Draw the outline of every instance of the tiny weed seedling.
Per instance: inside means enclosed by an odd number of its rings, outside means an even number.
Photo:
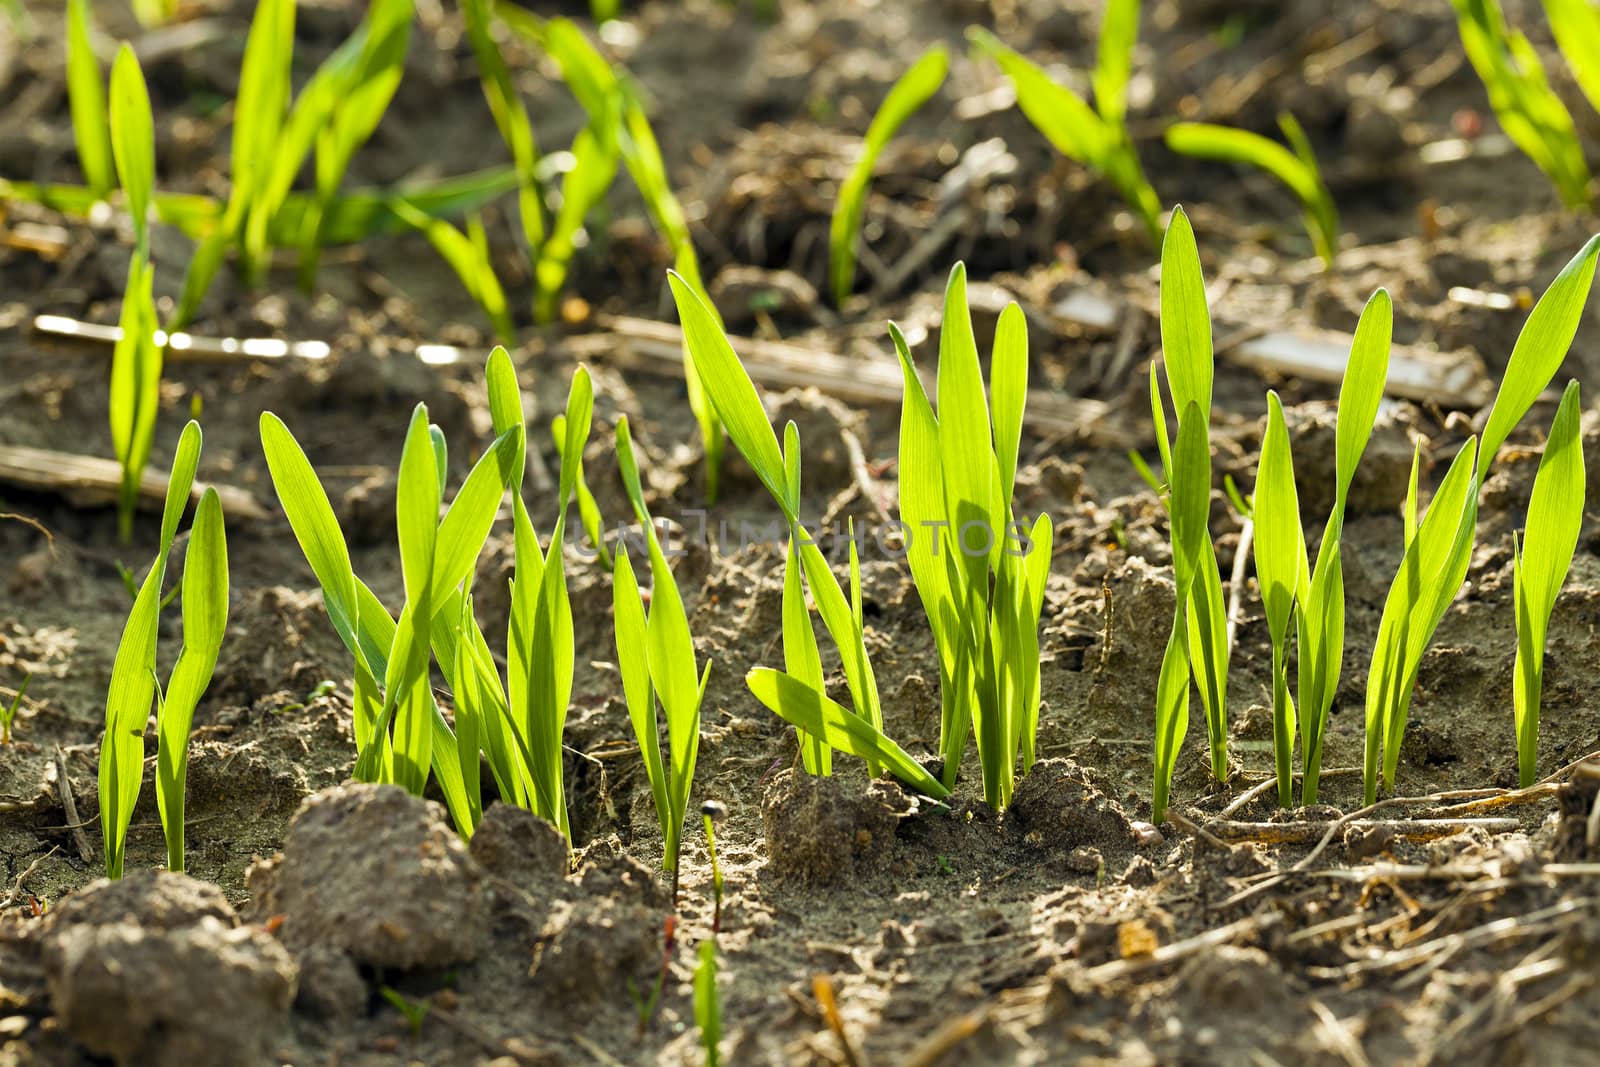
[[[1600,112],[1600,9],[1590,0],[1543,0],[1544,9],[1557,44],[1575,80],[1595,109]]]
[[[1039,621],[1052,553],[1053,527],[1046,514],[1030,522],[1017,519],[1011,508],[1027,389],[1028,345],[1024,313],[1015,302],[1005,308],[997,323],[986,391],[967,301],[965,267],[957,264],[947,284],[939,352],[936,409],[927,396],[902,333],[890,324],[903,373],[903,401],[898,465],[901,521],[910,528],[909,566],[940,654],[942,784],[952,788],[969,731],[976,734],[986,802],[1001,811],[1010,803],[1019,757],[1024,775],[1034,764],[1040,699]]]
[[[1170,126],[1165,133],[1166,146],[1181,155],[1249,164],[1269,173],[1292,191],[1302,204],[1306,229],[1318,256],[1331,268],[1337,247],[1339,225],[1337,211],[1305,132],[1291,114],[1286,112],[1279,115],[1279,124],[1292,150],[1251,131],[1206,123],[1182,122]]]
[[[713,902],[714,906],[712,930],[714,936],[720,932],[723,898],[724,882],[717,855],[715,836],[715,823],[726,817],[727,809],[721,802],[712,800],[704,803],[701,808],[707,845],[708,856],[712,871]]]
[[[1540,58],[1524,34],[1509,28],[1499,0],[1450,0],[1456,12],[1459,32],[1467,57],[1487,90],[1489,102],[1509,139],[1549,177],[1568,208],[1586,208],[1592,204],[1589,189],[1590,175],[1570,112],[1549,84]]]
[[[32,673],[25,676],[21,684],[14,693],[10,702],[0,709],[0,744],[10,744],[12,740],[13,726],[18,713],[32,679]],[[710,823],[708,818],[707,826],[709,831]]]
[[[1154,810],[1158,823],[1164,814],[1171,777],[1187,730],[1190,675],[1198,687],[1206,718],[1212,774],[1219,782],[1228,776],[1226,699],[1229,650],[1220,572],[1207,521],[1211,488],[1209,426],[1214,370],[1210,319],[1194,232],[1182,208],[1176,209],[1167,230],[1161,254],[1160,321],[1166,382],[1178,419],[1178,435],[1169,439],[1158,366],[1153,362],[1149,373],[1152,414],[1162,466],[1167,478],[1173,561],[1177,583],[1177,606],[1157,685]]]
[[[379,991],[383,998],[405,1018],[410,1034],[414,1037],[419,1036],[431,1008],[431,1002],[425,999],[414,1000],[404,995],[397,990],[387,985],[380,985]]]
[[[1114,185],[1154,240],[1160,233],[1161,202],[1144,173],[1126,126],[1126,96],[1132,68],[1132,52],[1137,42],[1140,0],[1108,0],[1099,40],[1096,68],[1093,75],[1094,104],[1092,108],[1076,93],[1051,79],[1042,69],[1003,44],[985,29],[969,29],[969,38],[996,61],[1015,85],[1018,106],[1035,126],[1062,154],[1096,171]]]
[[[183,826],[187,749],[193,713],[211,678],[226,626],[228,602],[227,554],[220,501],[215,490],[208,488],[200,500],[190,532],[183,574],[184,644],[163,694],[156,673],[156,650],[161,598],[170,552],[189,500],[203,440],[198,424],[190,421],[180,438],[166,494],[158,553],[140,587],[116,650],[106,707],[106,724],[100,752],[99,789],[107,876],[114,879],[123,875],[126,835],[142,783],[144,759],[144,734],[154,702],[158,724],[157,796],[171,870],[184,870]]]
[[[840,189],[830,228],[829,249],[829,275],[836,305],[842,306],[850,295],[855,279],[857,242],[861,240],[861,230],[873,168],[879,156],[898,130],[943,84],[949,65],[948,52],[941,44],[928,50],[896,81],[869,126],[860,155]]]
[[[663,957],[657,976],[647,996],[641,993],[637,983],[632,976],[628,976],[627,987],[637,1016],[637,1034],[642,1037],[652,1021],[667,979],[671,972],[671,967],[676,951],[676,942],[679,919],[674,912],[666,916],[663,922]]]
[[[1419,524],[1417,516],[1418,464],[1415,457],[1405,513],[1406,546],[1401,565],[1386,597],[1368,677],[1366,697],[1365,796],[1369,804],[1376,800],[1380,768],[1384,788],[1393,788],[1405,726],[1423,655],[1436,629],[1466,577],[1475,538],[1479,490],[1500,447],[1554,375],[1572,344],[1592,283],[1600,250],[1598,234],[1565,266],[1533,308],[1515,344],[1480,439],[1472,436],[1462,445]]]
[[[717,988],[717,940],[712,936],[702,941],[698,949],[698,960],[693,977],[693,997],[695,1021],[699,1029],[707,1067],[719,1067],[721,1062],[719,1048],[722,1033],[720,1004]]]
[[[613,585],[616,646],[627,706],[651,787],[664,844],[663,867],[672,874],[674,900],[677,894],[680,841],[687,812],[699,742],[700,711],[711,667],[709,659],[699,672],[685,608],[646,505],[626,418],[622,418],[616,428],[617,455],[622,478],[647,545],[652,581],[647,615],[625,542],[614,556]],[[666,717],[668,758],[663,759],[656,709],[658,701]]]
[[[1534,785],[1545,643],[1550,617],[1573,557],[1582,523],[1586,481],[1580,422],[1579,386],[1575,380],[1567,386],[1546,442],[1528,507],[1525,534],[1519,541],[1514,538],[1514,578],[1517,642],[1513,687],[1515,732],[1521,787]]]

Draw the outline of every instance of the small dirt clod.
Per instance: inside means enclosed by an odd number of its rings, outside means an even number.
[[[488,913],[481,869],[437,806],[391,785],[348,784],[319,792],[306,801],[289,826],[281,858],[253,869],[249,884],[258,909],[285,916],[281,932],[284,942],[295,950],[312,945],[331,945],[345,950],[357,963],[400,970],[448,966],[474,960],[488,938]]]

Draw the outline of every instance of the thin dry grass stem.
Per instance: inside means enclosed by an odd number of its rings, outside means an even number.
[[[0,443],[0,482],[32,491],[60,494],[75,503],[106,504],[114,502],[121,482],[121,469],[116,461],[99,457]],[[251,492],[233,486],[217,485],[195,480],[191,496],[197,501],[209,486],[216,489],[226,512],[232,518],[265,519],[269,514]],[[169,472],[146,468],[140,482],[140,496],[145,502],[156,503],[164,500]]]
[[[1200,840],[1220,851],[1228,852],[1233,846],[1210,833],[1207,829],[1196,824],[1175,809],[1169,808],[1166,814],[1166,821],[1183,831]]]
[[[1254,522],[1252,517],[1245,517],[1239,534],[1229,581],[1230,588],[1226,619],[1227,656],[1231,658],[1236,642],[1237,631],[1243,615],[1243,592],[1246,582],[1247,563],[1251,554],[1250,550],[1254,537]]]
[[[917,1045],[900,1063],[899,1067],[932,1067],[944,1061],[945,1056],[981,1031],[988,1021],[988,1011],[980,1011],[961,1015],[945,1023],[941,1028]]]
[[[735,348],[751,380],[761,387],[780,389],[814,387],[826,394],[860,405],[900,405],[905,384],[897,360],[865,360],[812,349],[805,346],[729,335],[727,340]],[[594,321],[600,332],[566,339],[561,349],[575,358],[592,359],[670,377],[682,378],[682,331],[677,325],[627,316],[597,315]],[[1027,395],[1024,424],[1041,435],[1056,434],[1073,441],[1119,448],[1134,447],[1139,443],[1133,434],[1113,418],[1110,406],[1101,401],[1071,397],[1049,390],[1035,389]]]
[[[0,912],[4,911],[21,900],[25,884],[43,862],[59,851],[59,846],[52,846],[48,851],[37,857],[21,872],[16,876],[12,887],[5,899],[0,901]]]
[[[1370,1067],[1370,1063],[1350,1026],[1338,1018],[1320,999],[1312,998],[1309,1004],[1318,1021],[1318,1027],[1324,1036],[1325,1043],[1335,1051],[1348,1067]]]
[[[8,512],[0,512],[0,520],[7,520],[21,523],[32,528],[46,538],[48,550],[52,558],[56,558],[57,554],[53,533],[34,517],[18,513]]]
[[[1433,971],[1464,951],[1508,944],[1531,936],[1554,932],[1580,922],[1593,905],[1593,898],[1578,898],[1522,915],[1507,916],[1458,933],[1453,933],[1396,951],[1388,951],[1338,967],[1308,967],[1305,974],[1314,980],[1345,981],[1370,973],[1400,970],[1415,966],[1426,966]],[[1409,979],[1407,985],[1417,980]]]
[[[831,980],[825,974],[813,976],[813,991],[820,1013],[837,1040],[844,1060],[848,1067],[863,1067],[863,1063],[845,1029],[842,1018],[839,1014]]]
[[[1148,969],[1179,961],[1205,950],[1246,938],[1280,925],[1284,920],[1282,914],[1276,911],[1266,911],[1204,932],[1196,936],[1160,946],[1147,955],[1110,961],[1087,969],[1086,976],[1095,983],[1111,981],[1132,976]]]
[[[1260,797],[1270,792],[1276,785],[1276,777],[1269,777],[1255,785],[1228,804],[1220,814],[1220,818],[1227,819]],[[1320,778],[1325,779],[1338,776],[1358,775],[1362,773],[1361,768],[1335,768],[1320,771]],[[1294,772],[1294,778],[1299,781],[1304,775],[1300,772]]]
[[[1475,828],[1495,832],[1515,831],[1521,825],[1518,820],[1506,818],[1474,818],[1452,819],[1419,818],[1415,819],[1341,819],[1331,823],[1214,821],[1204,827],[1211,837],[1219,837],[1233,843],[1261,843],[1268,844],[1301,843],[1322,838],[1331,828],[1356,829],[1416,840],[1429,840]],[[1297,865],[1295,871],[1304,870]]]
[[[1306,872],[1332,842],[1340,830],[1379,811],[1398,806],[1425,804],[1438,804],[1448,801],[1480,801],[1500,798],[1523,791],[1467,789],[1447,791],[1412,797],[1390,797],[1352,812],[1328,824],[1322,837],[1307,855],[1287,870],[1266,874],[1225,901],[1222,906],[1235,905],[1285,881],[1292,875]],[[1591,753],[1566,765],[1529,789],[1535,789],[1561,779],[1597,757],[1600,753]],[[1443,808],[1444,813],[1455,809]],[[1590,772],[1584,769],[1584,777]]]
[[[1509,790],[1479,790],[1486,795],[1441,809],[1438,814],[1450,816],[1467,814],[1476,811],[1537,799],[1554,794],[1568,777],[1600,777],[1600,752],[1593,752],[1567,764],[1528,788]]]
[[[74,845],[81,861],[87,864],[94,863],[96,856],[80,821],[68,771],[66,752],[58,745],[55,751],[56,783],[68,827],[72,834]]]

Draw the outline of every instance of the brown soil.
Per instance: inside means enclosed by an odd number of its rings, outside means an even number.
[[[1326,753],[1325,807],[1281,817],[1265,794],[1222,814],[1271,773],[1268,631],[1250,592],[1231,670],[1234,777],[1211,784],[1198,717],[1179,765],[1173,824],[1148,826],[1152,696],[1172,595],[1164,515],[1119,450],[1029,434],[1018,489],[1023,509],[1056,516],[1058,557],[1045,603],[1042,761],[1001,818],[980,803],[974,757],[949,808],[923,804],[844,757],[833,781],[795,775],[792,736],[743,689],[746,669],[777,662],[782,555],[760,548],[694,547],[677,566],[701,656],[713,659],[695,797],[727,804],[717,843],[728,886],[720,933],[724,1062],[737,1063],[1584,1063],[1600,1039],[1595,878],[1545,864],[1594,864],[1592,777],[1470,814],[1499,820],[1424,841],[1376,823],[1339,827],[1303,869],[1324,826],[1359,806],[1363,676],[1402,530],[1398,509],[1413,434],[1434,469],[1456,451],[1474,416],[1402,402],[1384,417],[1345,532],[1350,635]],[[578,867],[566,876],[547,829],[499,808],[467,851],[420,802],[340,785],[353,769],[347,661],[285,522],[229,520],[234,598],[228,644],[196,720],[188,809],[190,874],[221,889],[165,875],[99,888],[95,769],[108,673],[128,603],[118,565],[144,566],[158,533],[150,516],[124,546],[106,508],[0,487],[0,535],[0,700],[31,673],[14,743],[0,750],[0,1064],[196,1061],[194,1051],[281,1063],[700,1062],[689,981],[695,944],[711,932],[710,865],[697,828],[687,834],[677,937],[658,1013],[641,1029],[630,995],[660,974],[667,916],[654,811],[613,672],[607,576],[572,557],[579,669],[565,743]],[[1110,428],[1148,440],[1143,363],[1157,348],[1155,255],[1107,187],[1056,155],[1015,110],[984,105],[999,76],[965,57],[963,27],[981,21],[1037,60],[1088,69],[1098,3],[787,3],[773,24],[734,4],[627,3],[633,37],[617,50],[653,98],[656,128],[731,327],[864,358],[886,358],[885,318],[935,328],[942,276],[956,258],[1028,304],[1036,384],[1108,402]],[[1488,117],[1445,5],[1296,3],[1147,4],[1132,107],[1140,151],[1162,199],[1190,208],[1220,322],[1350,329],[1370,289],[1386,284],[1396,299],[1396,338],[1504,366],[1523,314],[1457,302],[1451,287],[1539,292],[1595,226],[1564,211],[1533,165],[1514,153],[1428,167],[1416,149]],[[283,415],[326,478],[360,574],[391,604],[399,598],[392,473],[409,409],[422,400],[452,440],[452,476],[490,437],[479,359],[433,368],[410,357],[419,342],[488,345],[483,319],[423,241],[403,236],[329,254],[317,295],[302,297],[286,269],[252,292],[225,275],[205,304],[198,332],[327,340],[327,362],[169,366],[155,454],[169,457],[190,407],[203,406],[202,476],[251,491],[277,516],[254,428],[263,408]],[[1399,775],[1404,796],[1513,785],[1511,545],[1537,464],[1537,428],[1514,437],[1487,486],[1472,576],[1425,658]],[[36,313],[115,321],[128,235],[16,205],[7,222],[59,227],[60,255],[0,247],[0,441],[108,456],[106,349],[54,347],[28,329]],[[660,515],[699,506],[699,450],[681,385],[619,357],[600,320],[537,330],[519,310],[521,378],[544,420],[560,406],[578,353],[595,371],[598,410],[587,470],[608,518],[626,510],[608,444],[616,417],[629,414]],[[405,85],[351,178],[363,183],[451,173],[504,158],[451,9],[425,3]],[[248,4],[188,4],[214,37],[149,61],[163,187],[217,192]],[[1265,178],[1176,160],[1159,145],[1160,124],[1179,113],[1266,130],[1285,107],[1310,131],[1344,215],[1346,247],[1332,273],[1318,271],[1287,196]],[[818,303],[833,192],[888,81],[934,40],[956,53],[947,85],[888,151],[874,187],[860,295],[839,314]],[[1551,630],[1539,772],[1553,774],[1600,747],[1600,528],[1589,522]],[[0,174],[21,179],[74,181],[58,5],[37,4],[31,43],[0,36]],[[806,429],[808,509],[866,520],[893,497],[896,406],[854,409],[799,393],[770,399]],[[891,734],[921,755],[937,740],[936,658],[920,605],[901,567],[877,560],[864,568],[869,639]],[[1269,385],[1295,407],[1301,473],[1332,471],[1331,386],[1259,378],[1222,354],[1218,372],[1218,467],[1249,485]],[[667,256],[624,186],[576,264],[571,291],[602,313],[661,317]],[[532,57],[512,49],[544,146],[565,145],[582,114]],[[1070,326],[1050,308],[1088,282],[1143,315],[1125,335]],[[347,34],[357,5],[304,4],[298,34],[306,66]],[[715,519],[771,521],[765,491],[733,456]],[[997,137],[1012,156],[944,205],[937,184],[971,147]],[[127,846],[129,871],[160,867],[165,852],[148,781]],[[495,644],[510,548],[498,532],[485,556],[482,606]],[[1600,386],[1600,300],[1592,300],[1567,370]],[[954,205],[970,218],[886,292],[876,290]],[[491,216],[499,265],[520,310],[530,289],[505,217]],[[189,248],[167,233],[156,244],[158,294],[175,294]],[[854,489],[842,428],[861,440],[877,500]],[[1228,575],[1239,524],[1218,495],[1212,525]],[[818,1007],[814,975],[836,989],[847,1051]],[[415,1031],[380,990],[432,1006]],[[1383,810],[1379,820],[1440,815],[1443,800]],[[122,5],[99,5],[111,33],[138,36]],[[1319,472],[1304,485],[1308,525],[1322,519]],[[1507,4],[1543,47],[1537,4]],[[69,789],[91,851],[82,857],[63,802]],[[1575,95],[1573,110],[1591,147],[1600,121]],[[1589,419],[1585,446],[1600,471],[1600,428]],[[529,499],[547,529],[552,499]]]

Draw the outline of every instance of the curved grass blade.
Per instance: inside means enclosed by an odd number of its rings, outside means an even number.
[[[468,293],[484,312],[501,343],[515,344],[515,330],[504,292],[485,248],[448,222],[429,216],[402,202],[397,202],[390,207],[400,217],[424,235],[461,281]]]
[[[948,51],[941,45],[935,45],[927,51],[896,81],[869,126],[860,155],[839,191],[830,227],[829,254],[830,275],[835,303],[842,306],[849,296],[854,283],[856,263],[855,245],[861,238],[861,228],[872,171],[881,153],[902,125],[942,87],[949,63]]]
[[[688,349],[707,394],[729,436],[791,523],[797,520],[799,500],[789,495],[783,457],[770,421],[754,385],[731,346],[716,315],[690,282],[676,272],[669,272],[669,280]]]
[[[1100,173],[1113,184],[1153,238],[1160,234],[1161,202],[1144,173],[1122,119],[1125,102],[1108,98],[1100,115],[1072,91],[1056,83],[1038,67],[1005,46],[985,30],[972,29],[968,35],[980,49],[992,56],[1015,85],[1018,106],[1043,136],[1064,155]],[[1108,58],[1105,81],[1109,87],[1118,78]],[[1117,34],[1120,21],[1111,16],[1105,28]],[[1126,47],[1114,37],[1107,50]]]
[[[936,800],[944,800],[950,791],[880,730],[812,687],[785,673],[766,668],[758,668],[749,672],[745,680],[752,693],[775,714],[809,733],[823,737],[830,746],[880,764],[902,782]]]
[[[1168,127],[1164,135],[1167,146],[1180,155],[1246,164],[1265,171],[1282,183],[1299,199],[1306,214],[1307,230],[1323,263],[1331,265],[1338,238],[1337,214],[1303,132],[1294,118],[1286,113],[1280,116],[1280,123],[1293,147],[1293,151],[1270,139],[1248,130],[1197,122],[1180,122]]]

